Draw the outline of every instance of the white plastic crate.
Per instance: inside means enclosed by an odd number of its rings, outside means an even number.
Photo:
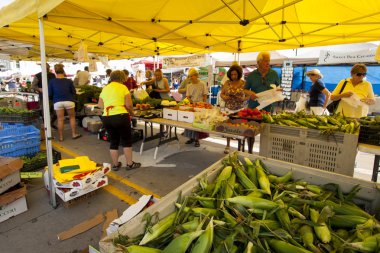
[[[346,134],[338,132],[330,136],[321,135],[320,130],[309,129],[268,124],[263,124],[260,139],[260,156],[262,156],[315,168],[349,176],[353,176],[356,155],[357,151],[358,135],[350,134]]]
[[[360,185],[360,190],[356,195],[354,201],[363,205],[366,211],[372,214],[377,214],[380,210],[380,191],[376,188],[380,187],[380,184],[353,178],[347,176],[319,170],[299,165],[276,160],[262,157],[256,155],[239,152],[240,158],[247,157],[252,160],[259,158],[265,163],[270,173],[277,175],[283,175],[291,170],[293,173],[293,180],[299,180],[306,181],[312,184],[321,185],[328,183],[335,183],[339,185],[343,193],[349,193],[355,185]],[[141,222],[146,213],[154,214],[158,211],[160,219],[175,211],[175,202],[180,194],[183,196],[187,196],[193,193],[194,188],[199,186],[199,179],[207,175],[209,181],[214,180],[222,168],[222,158],[218,161],[195,176],[165,196],[156,203],[143,211],[123,225],[119,227],[118,231],[104,238],[99,242],[100,252],[105,253],[112,252],[116,252],[116,248],[112,242],[112,239],[120,234],[132,237],[136,236],[144,231],[145,222]]]

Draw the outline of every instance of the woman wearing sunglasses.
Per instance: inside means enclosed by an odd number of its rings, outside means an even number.
[[[361,102],[358,106],[354,106],[344,100],[340,101],[336,111],[336,113],[340,113],[347,117],[358,118],[368,115],[368,105],[371,105],[375,103],[374,94],[373,89],[371,83],[365,80],[364,79],[367,73],[367,67],[363,64],[355,64],[351,70],[351,77],[340,81],[337,86],[334,90],[331,95],[331,100],[335,101],[344,98],[349,98],[355,94],[359,97]]]

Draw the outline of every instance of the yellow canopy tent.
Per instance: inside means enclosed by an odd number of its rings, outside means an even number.
[[[355,1],[351,0],[264,0],[257,1],[245,0],[194,0],[190,1],[178,0],[48,0],[34,1],[16,0],[12,7],[1,9],[0,16],[7,14],[0,22],[0,37],[11,38],[31,42],[34,34],[38,38],[36,27],[32,25],[36,18],[44,15],[46,42],[48,46],[58,46],[70,51],[75,50],[79,40],[83,40],[89,44],[89,52],[102,53],[117,57],[132,57],[158,54],[162,55],[209,52],[252,52],[264,50],[275,50],[379,40],[380,28],[380,1],[376,0]],[[24,6],[28,6],[27,18],[17,21],[24,16],[20,10]],[[7,34],[2,30],[9,30]],[[35,4],[25,4],[31,2]]]
[[[380,0],[355,1],[351,0],[199,0],[64,0],[15,0],[12,4],[0,10],[0,37],[41,46],[41,63],[45,64],[45,37],[46,35],[47,53],[52,48],[56,50],[55,54],[70,55],[78,48],[81,40],[88,44],[88,52],[108,55],[118,58],[142,55],[154,55],[214,52],[255,52],[263,50],[276,50],[371,41],[379,39],[380,29]],[[51,138],[49,121],[45,120],[48,134],[47,138]],[[47,92],[46,73],[43,69],[44,89]],[[47,97],[44,96],[44,108],[48,108]],[[48,116],[48,109],[44,116]]]

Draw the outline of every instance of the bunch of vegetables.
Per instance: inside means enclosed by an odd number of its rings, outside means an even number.
[[[295,113],[283,112],[279,114],[275,115],[263,115],[263,122],[267,123],[276,124],[284,126],[288,126],[306,128],[321,130],[323,134],[331,134],[335,132],[340,132],[352,134],[358,134],[360,125],[356,119],[347,118],[339,114],[331,116],[323,116],[309,115],[302,111],[301,112]]]
[[[96,86],[90,85],[81,85],[83,86],[79,86],[79,93],[77,96],[77,102],[76,109],[79,113],[84,107],[84,104],[89,103],[96,103],[102,90],[102,88]]]
[[[191,196],[183,197],[179,196],[176,203],[176,211],[155,223],[153,218],[150,214],[145,215],[146,226],[145,233],[133,238],[122,235],[115,237],[113,243],[126,252],[146,252],[179,253],[192,252],[196,253],[219,252],[242,252],[246,253],[255,252],[301,253],[348,252],[380,252],[380,225],[377,220],[352,202],[355,195],[360,189],[356,186],[346,195],[342,193],[338,185],[330,184],[319,186],[300,181],[293,181],[291,171],[281,176],[271,175],[261,160],[252,161],[244,157],[245,166],[239,159],[236,153],[224,159],[220,173],[214,181],[210,182],[205,178],[200,179],[199,186]]]
[[[263,114],[267,114],[266,113],[265,111],[261,111],[256,108],[254,109],[249,108],[245,108],[236,113],[237,117],[246,119],[261,120],[263,119]]]
[[[0,107],[0,114],[21,114],[30,113],[34,113],[34,111],[30,111],[26,109],[22,109],[9,107]]]
[[[360,122],[361,125],[368,126],[380,126],[380,117],[378,114],[377,116],[371,117],[369,116],[360,118],[359,122]]]

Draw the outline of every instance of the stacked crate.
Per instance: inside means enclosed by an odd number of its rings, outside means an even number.
[[[301,128],[276,125],[272,124],[262,124],[262,129],[260,137],[260,156],[262,156],[323,170],[349,176],[353,176],[358,140],[358,135],[352,134],[348,134],[337,132],[330,136],[322,135],[319,130]]]
[[[21,123],[2,123],[0,126],[0,156],[8,157],[32,156],[40,151],[40,146],[41,138],[39,129],[32,125],[25,125]]]

